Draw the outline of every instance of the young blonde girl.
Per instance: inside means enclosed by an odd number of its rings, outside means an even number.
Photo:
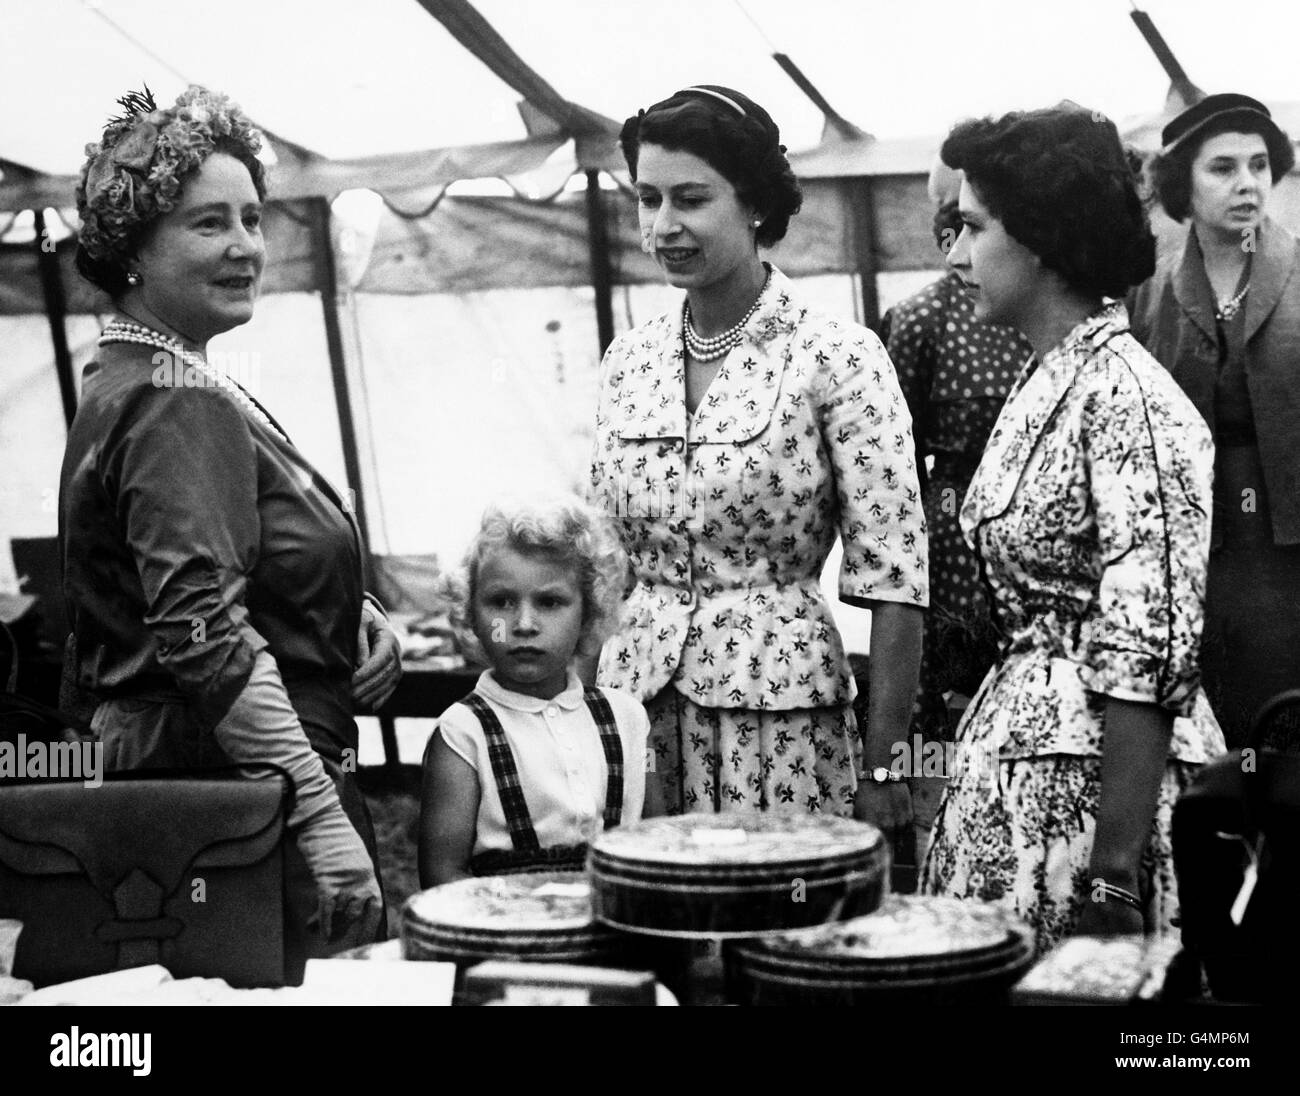
[[[419,842],[420,884],[429,887],[473,875],[582,868],[588,843],[603,829],[641,818],[648,795],[646,752],[648,720],[642,705],[631,695],[613,688],[584,688],[575,670],[575,660],[597,653],[621,606],[627,560],[607,519],[574,498],[489,507],[467,555],[453,619],[490,667],[481,675],[473,693],[444,712],[425,752]]]

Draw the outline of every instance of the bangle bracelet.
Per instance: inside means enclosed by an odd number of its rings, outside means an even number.
[[[1103,901],[1108,897],[1115,898],[1139,912],[1143,912],[1143,905],[1139,896],[1130,891],[1099,878],[1093,881],[1093,901]]]
[[[901,783],[905,780],[903,774],[883,766],[877,766],[857,775],[858,782],[882,785]]]

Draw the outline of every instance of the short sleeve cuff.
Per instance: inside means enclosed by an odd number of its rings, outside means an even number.
[[[863,578],[863,571],[869,570],[869,560],[857,559],[856,570],[847,550],[840,571],[838,587],[840,600],[849,603],[866,600],[901,603],[924,609],[930,606],[928,576],[922,573],[912,575],[910,581],[906,578],[901,581],[891,579],[875,582]]]
[[[1080,681],[1087,690],[1115,699],[1137,703],[1154,704],[1179,716],[1189,715],[1194,706],[1198,683],[1194,678],[1190,683],[1181,679],[1162,688],[1160,679],[1163,666],[1154,656],[1139,652],[1117,651],[1105,651],[1089,664],[1080,668]]]
[[[477,755],[472,734],[462,727],[457,726],[454,715],[449,710],[439,720],[433,734],[440,735],[448,748],[474,770],[478,772]]]

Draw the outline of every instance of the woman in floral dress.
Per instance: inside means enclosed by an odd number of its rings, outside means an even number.
[[[889,774],[890,743],[905,740],[918,669],[922,611],[927,602],[927,551],[909,416],[887,356],[877,337],[861,326],[819,314],[802,302],[797,288],[757,254],[782,238],[801,197],[774,123],[763,109],[736,91],[713,86],[686,89],[627,120],[621,141],[637,191],[643,242],[672,284],[686,290],[684,304],[615,340],[603,362],[591,496],[617,518],[634,572],[622,629],[604,648],[597,680],[632,691],[648,705],[655,762],[669,812],[792,809],[875,817],[890,829],[911,823],[907,789]],[[872,609],[869,718],[878,747],[864,759],[876,780],[859,780],[853,677],[818,579],[837,533],[844,540],[840,599]]]
[[[1166,372],[1131,335],[1120,296],[1154,269],[1154,243],[1115,126],[1101,115],[1064,107],[960,124],[943,145],[944,162],[967,173],[959,197],[964,226],[948,261],[972,289],[977,318],[1021,329],[1034,350],[995,427],[962,509],[962,529],[978,556],[1003,647],[958,729],[955,763],[922,871],[923,891],[1002,902],[1032,923],[1041,949],[1072,931],[1099,934],[1170,930],[1178,909],[1170,840],[1173,802],[1199,766],[1223,750],[1222,736],[1201,690],[1197,660],[1210,532],[1212,445],[1202,417]]]

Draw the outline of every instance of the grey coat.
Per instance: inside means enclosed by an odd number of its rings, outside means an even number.
[[[1257,239],[1245,309],[1246,369],[1260,455],[1271,509],[1274,542],[1279,545],[1300,545],[1300,243],[1280,225],[1266,218]],[[1131,329],[1153,356],[1167,368],[1204,417],[1217,438],[1214,403],[1219,351],[1212,296],[1196,236],[1190,230],[1184,246],[1161,261],[1153,276],[1130,299]]]

